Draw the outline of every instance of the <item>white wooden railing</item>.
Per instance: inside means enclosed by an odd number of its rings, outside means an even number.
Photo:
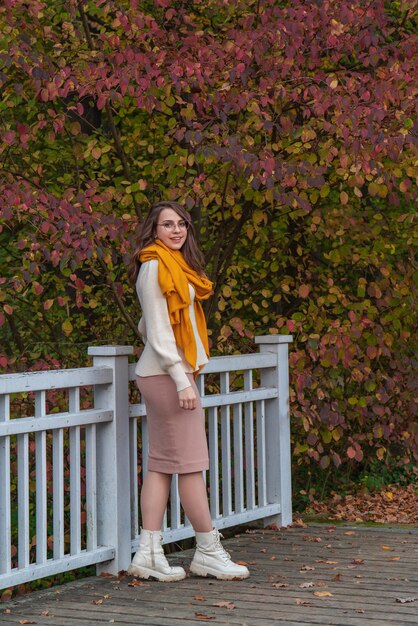
[[[130,346],[102,346],[89,348],[94,367],[0,375],[0,589],[96,563],[97,572],[117,573],[126,569],[137,546],[140,522],[138,493],[146,467],[147,429],[145,406],[135,400],[135,364],[129,364],[128,358],[133,352]],[[225,528],[259,519],[285,526],[291,523],[290,433],[288,391],[288,344],[293,340],[290,336],[270,335],[256,338],[260,353],[212,358],[197,381],[207,415],[210,467],[206,477],[214,526]],[[164,542],[170,542],[193,536],[193,528],[182,514],[177,488],[177,476],[173,476],[169,508],[163,521]]]

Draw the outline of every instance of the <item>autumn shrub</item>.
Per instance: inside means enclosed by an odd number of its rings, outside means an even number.
[[[417,177],[415,116],[416,76],[416,3],[369,1],[311,3],[304,0],[225,3],[217,0],[187,4],[163,0],[145,5],[129,1],[67,2],[9,0],[0,7],[0,161],[0,367],[6,372],[39,367],[75,367],[87,364],[88,344],[140,344],[137,333],[138,303],[126,273],[138,223],[154,199],[181,199],[195,222],[215,287],[207,309],[213,354],[254,351],[254,334],[283,333],[294,336],[290,357],[294,482],[296,491],[340,479],[356,479],[376,463],[406,465],[416,460],[418,441],[413,401],[414,335],[414,207]]]

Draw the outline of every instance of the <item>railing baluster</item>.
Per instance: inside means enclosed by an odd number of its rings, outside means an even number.
[[[245,446],[246,484],[246,510],[252,510],[255,506],[255,486],[254,463],[254,447],[253,412],[253,402],[246,402],[244,406],[245,422]],[[244,390],[252,390],[253,386],[252,370],[249,370],[244,373]]]
[[[35,454],[36,476],[36,563],[41,564],[45,563],[47,559],[47,502],[46,447],[46,431],[35,432]],[[46,415],[46,390],[35,391],[35,417],[42,417]]]
[[[180,500],[178,492],[178,476],[176,473],[172,478],[171,484],[170,503],[170,525],[172,530],[180,528],[181,524],[180,509]]]
[[[19,568],[23,568],[28,567],[30,557],[29,544],[30,540],[29,535],[29,435],[26,433],[17,436],[18,476],[18,562]]]
[[[266,504],[266,468],[265,445],[265,403],[263,400],[256,403],[256,421],[257,443],[257,494],[258,506],[261,507]]]
[[[87,550],[93,550],[97,548],[97,490],[96,469],[97,465],[96,460],[96,424],[91,424],[86,427],[86,500]]]
[[[211,461],[210,468],[210,506],[212,517],[212,519],[218,519],[220,515],[219,508],[219,473],[218,434],[218,413],[216,407],[211,407],[208,412],[209,428],[209,452]]]
[[[10,488],[10,436],[5,436],[0,438],[0,573],[6,573],[10,571],[11,567],[11,529],[10,525],[11,517]],[[9,421],[10,415],[10,399],[9,395],[2,395],[0,398],[0,423]]]
[[[130,482],[131,490],[130,488],[131,498],[131,531],[133,539],[139,533],[138,514],[139,509],[138,480],[138,423],[137,419],[131,419],[129,427],[130,433]]]
[[[79,553],[81,549],[81,475],[80,471],[81,461],[80,432],[80,426],[70,428],[69,434],[70,452],[70,554],[74,555]],[[80,408],[80,391],[79,387],[69,388],[69,412],[79,412]]]
[[[54,559],[58,559],[63,558],[65,550],[64,547],[64,461],[63,457],[64,439],[63,429],[58,429],[53,431],[53,524],[53,553]]]
[[[142,435],[141,439],[142,465],[142,480],[144,480],[146,474],[148,469],[148,429],[147,420],[144,416],[141,421],[141,425]]]
[[[234,449],[234,510],[236,514],[244,511],[244,484],[243,451],[243,445],[242,408],[242,404],[236,404],[233,409],[233,427]]]
[[[231,478],[231,447],[230,424],[230,406],[226,405],[221,407],[221,440],[222,444],[221,448],[222,462],[222,513],[224,516],[231,515],[232,511]],[[229,394],[229,372],[222,373],[220,378],[221,386],[220,390],[222,394]]]

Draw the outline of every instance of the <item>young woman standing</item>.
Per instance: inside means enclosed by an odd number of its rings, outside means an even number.
[[[137,382],[142,398],[146,405],[149,437],[148,470],[143,483],[141,494],[142,525],[138,549],[128,570],[130,574],[144,578],[152,577],[162,581],[182,580],[187,575],[182,567],[170,567],[163,552],[161,528],[170,490],[172,474],[178,474],[178,489],[183,508],[195,531],[197,546],[189,571],[200,576],[211,575],[219,579],[241,579],[250,576],[247,567],[232,562],[220,542],[220,533],[213,527],[202,472],[209,467],[204,415],[194,377],[208,360],[209,351],[205,318],[200,302],[212,294],[212,282],[204,275],[202,255],[197,244],[194,229],[187,212],[178,202],[162,201],[151,207],[139,233],[139,245],[134,256],[131,275],[135,283],[143,315],[138,326],[145,343],[145,347],[136,366]]]

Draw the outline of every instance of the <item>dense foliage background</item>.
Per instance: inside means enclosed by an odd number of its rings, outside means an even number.
[[[332,469],[340,467],[346,477],[380,463],[409,469],[418,452],[418,431],[414,408],[414,258],[413,226],[416,182],[417,5],[416,1],[340,0],[153,1],[5,0],[0,8],[0,367],[5,371],[85,365],[88,344],[139,344],[136,327],[140,310],[126,274],[138,224],[152,202],[164,198],[180,200],[188,208],[197,226],[215,288],[208,312],[213,354],[253,350],[253,334],[284,333],[295,337],[291,352],[291,403],[296,483],[306,490],[337,475]]]

